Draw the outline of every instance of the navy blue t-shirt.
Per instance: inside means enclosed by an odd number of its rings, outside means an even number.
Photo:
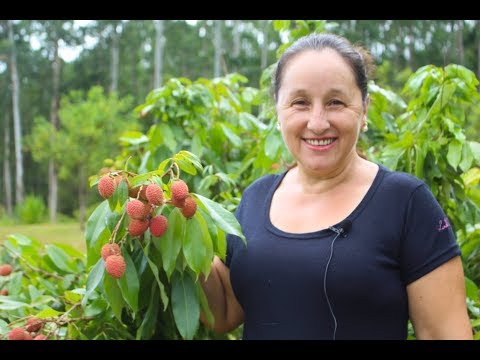
[[[407,339],[408,305],[406,286],[461,253],[446,215],[426,185],[418,179],[406,173],[391,171],[381,165],[373,183],[361,202],[347,218],[352,225],[346,237],[339,236],[335,241],[333,255],[329,264],[326,284],[328,297],[337,323],[335,339]],[[324,293],[324,277],[332,241],[336,234],[328,229],[300,234],[288,233],[277,228],[270,221],[269,212],[273,194],[287,172],[277,175],[267,175],[255,181],[244,192],[236,214],[247,241],[247,247],[238,236],[228,235],[226,264],[230,269],[230,277],[234,292],[245,313],[243,339],[333,339],[334,321]]]

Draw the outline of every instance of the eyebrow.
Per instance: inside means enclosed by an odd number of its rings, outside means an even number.
[[[302,88],[297,88],[299,89],[294,89],[288,93],[289,98],[290,97],[298,95],[306,95],[308,94],[306,90]],[[331,88],[333,89],[329,89],[327,93],[329,95],[347,95],[347,92],[340,88]]]

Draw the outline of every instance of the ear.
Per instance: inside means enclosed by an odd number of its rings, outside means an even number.
[[[368,109],[370,102],[370,96],[368,93],[364,102],[363,111],[363,115],[365,118],[366,121],[367,112],[368,114]]]

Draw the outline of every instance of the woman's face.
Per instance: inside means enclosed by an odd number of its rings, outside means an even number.
[[[330,49],[325,49],[320,51],[309,50],[296,55],[286,64],[276,106],[282,135],[287,146],[299,165],[306,171],[321,174],[333,173],[347,164],[349,160],[356,156],[356,145],[360,129],[366,120],[366,112],[367,106],[362,103],[361,92],[356,83],[352,69],[338,53]]]

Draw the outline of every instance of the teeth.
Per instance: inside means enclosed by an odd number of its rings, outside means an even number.
[[[331,144],[334,140],[335,139],[328,139],[318,140],[310,139],[306,139],[306,142],[312,145],[319,146],[323,146]]]

